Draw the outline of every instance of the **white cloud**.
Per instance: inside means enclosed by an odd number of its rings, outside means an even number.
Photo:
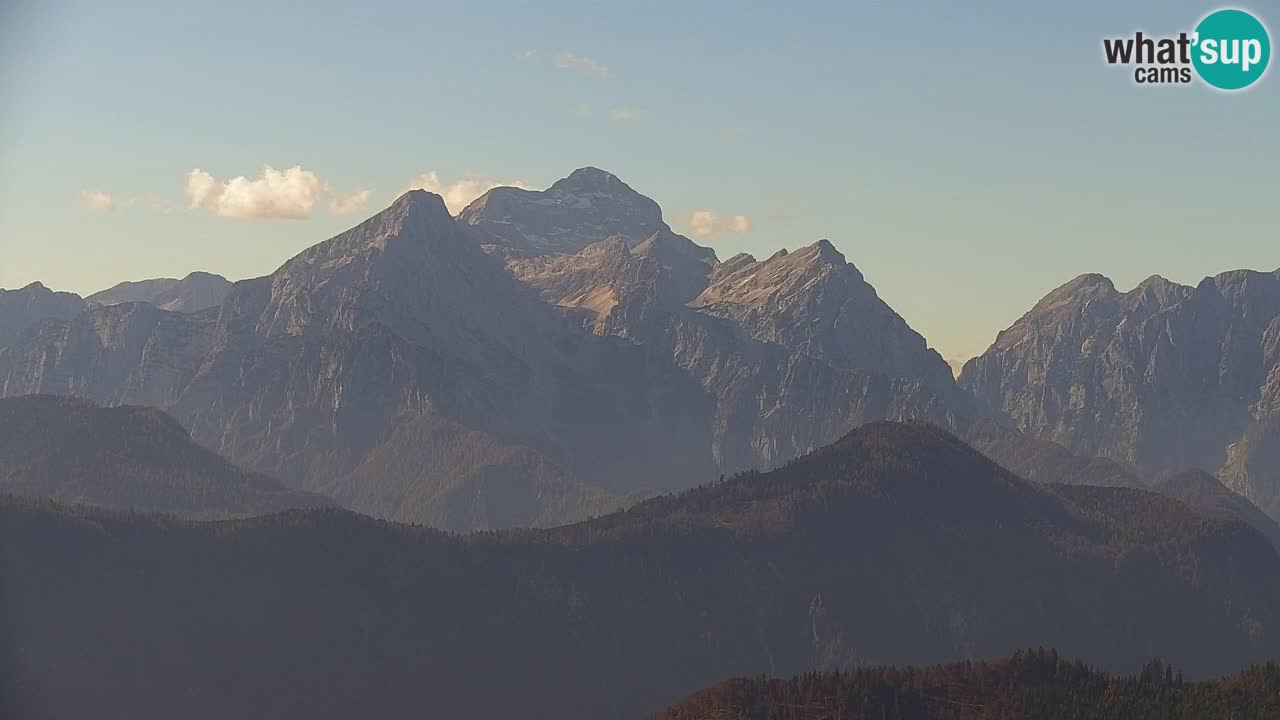
[[[475,176],[466,176],[453,182],[445,182],[435,170],[417,175],[411,179],[402,192],[417,189],[423,189],[441,196],[450,212],[456,214],[472,201],[494,187],[507,186],[525,189],[534,189],[527,183],[520,180],[497,181]]]
[[[703,239],[729,233],[744,233],[750,231],[752,224],[750,218],[745,215],[722,216],[715,212],[708,210],[696,210],[688,216],[687,226],[690,234],[695,237]]]
[[[335,196],[330,199],[328,208],[331,215],[343,215],[352,214],[364,211],[367,207],[372,191],[365,189],[342,196]]]
[[[87,209],[98,211],[108,211],[112,210],[117,206],[111,194],[99,191],[82,191],[79,198],[81,206]]]
[[[310,217],[316,200],[328,195],[325,185],[315,173],[296,165],[281,172],[266,164],[260,177],[255,179],[239,176],[221,183],[208,173],[197,168],[188,173],[185,191],[190,209],[202,208],[219,217],[270,219],[304,219]]]
[[[619,106],[610,110],[609,115],[610,119],[619,122],[625,122],[637,119],[643,114],[643,111],[636,107],[630,106]]]
[[[610,68],[598,60],[587,56],[581,56],[568,51],[560,51],[553,56],[552,63],[557,69],[574,71],[586,75],[599,78],[606,78],[610,76]]]
[[[242,175],[223,182],[197,167],[187,174],[185,192],[189,209],[203,209],[216,216],[247,219],[305,219],[310,217],[317,201],[328,200],[330,213],[336,215],[362,211],[371,194],[367,189],[340,196],[315,173],[300,166],[294,166],[282,171],[265,164],[261,176],[251,179]]]

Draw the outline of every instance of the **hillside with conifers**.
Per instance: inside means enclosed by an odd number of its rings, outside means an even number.
[[[650,720],[1235,720],[1263,720],[1280,717],[1280,663],[1257,664],[1239,673],[1212,680],[1188,681],[1172,666],[1158,660],[1150,661],[1137,674],[1107,674],[1043,648],[1017,652],[1008,658],[992,662],[960,662],[924,667],[865,666],[841,672],[811,672],[784,680],[764,677],[730,680],[691,695],[665,711],[653,715]]]
[[[144,512],[165,512],[193,519],[218,519],[266,514],[289,509],[333,506],[333,501],[321,495],[292,489],[268,475],[243,469],[193,441],[185,428],[161,410],[140,406],[104,407],[83,398],[36,395],[0,399],[0,493]]]
[[[0,716],[53,720],[86,717],[224,719],[262,717],[637,718],[726,678],[834,670],[868,663],[931,664],[962,657],[999,658],[1025,647],[1046,646],[1112,671],[1131,669],[1158,655],[1197,679],[1233,672],[1280,655],[1280,558],[1262,535],[1238,519],[1204,517],[1177,501],[1138,489],[1034,485],[1005,470],[950,435],[926,424],[876,423],[775,471],[747,473],[573,526],[455,535],[324,508],[210,523],[20,499],[0,503]]]

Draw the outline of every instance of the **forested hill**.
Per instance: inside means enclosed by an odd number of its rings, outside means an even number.
[[[165,512],[195,519],[211,519],[265,514],[293,508],[333,506],[332,500],[316,494],[295,490],[268,476],[240,468],[194,442],[183,427],[159,409],[135,406],[102,407],[80,398],[35,395],[0,399],[0,493],[150,512]]]
[[[880,423],[857,430],[834,445],[769,473],[751,473],[568,527],[455,536],[330,509],[205,524],[13,499],[0,503],[0,697],[8,717],[252,718],[263,717],[636,718],[727,677],[794,674],[866,663],[920,664],[1005,656],[1023,647],[1044,645],[1110,670],[1130,670],[1157,654],[1196,677],[1232,672],[1280,653],[1280,558],[1262,536],[1236,519],[1204,519],[1179,502],[1133,488],[1040,487],[1025,482],[940,430],[925,425]]]
[[[1273,662],[1253,666],[1243,672],[1214,680],[1188,682],[1172,666],[1153,660],[1135,675],[1111,675],[1094,670],[1081,661],[1067,661],[1051,650],[1022,651],[997,662],[966,662],[926,667],[862,667],[843,672],[811,673],[787,679],[754,678],[730,680],[692,695],[650,720],[1082,720],[1131,720],[1137,718],[1158,718],[1162,720],[1257,719],[1280,717],[1280,666]]]

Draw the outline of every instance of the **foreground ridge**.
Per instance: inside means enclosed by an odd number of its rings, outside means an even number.
[[[379,521],[335,509],[297,510],[271,516],[203,523],[0,497],[0,717],[91,717],[99,707],[119,708],[131,718],[170,718],[178,706],[189,720],[259,717],[406,717],[637,718],[728,676],[787,675],[868,663],[921,664],[1005,656],[1020,648],[1043,645],[1114,671],[1132,669],[1156,654],[1195,678],[1212,677],[1276,657],[1280,613],[1280,558],[1260,533],[1232,515],[1204,518],[1182,503],[1141,489],[1031,484],[941,430],[919,422],[865,425],[834,444],[772,471],[745,473],[572,526],[456,535]]]
[[[788,679],[760,678],[730,680],[694,694],[666,710],[652,716],[651,720],[792,720],[873,718],[887,720],[950,720],[992,718],[1030,718],[1052,720],[1073,718],[1122,719],[1145,717],[1170,718],[1268,718],[1280,715],[1280,664],[1273,662],[1253,666],[1240,673],[1202,682],[1185,682],[1181,672],[1158,660],[1152,660],[1135,675],[1114,675],[1097,671],[1080,661],[1065,660],[1053,650],[1041,649],[1017,652],[1007,659],[991,662],[962,662],[922,667],[866,666],[842,672],[810,673]]]

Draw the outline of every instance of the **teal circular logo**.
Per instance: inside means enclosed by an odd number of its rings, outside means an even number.
[[[1193,64],[1200,78],[1212,87],[1228,91],[1246,88],[1261,78],[1267,67],[1270,56],[1270,40],[1266,27],[1250,13],[1236,9],[1222,9],[1209,14],[1197,25],[1193,39]]]

